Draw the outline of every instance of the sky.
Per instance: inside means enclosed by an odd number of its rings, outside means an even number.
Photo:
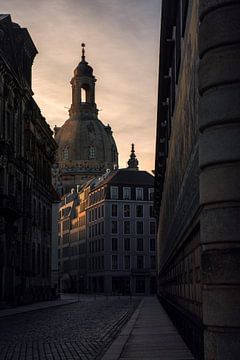
[[[94,74],[97,79],[96,88],[96,103],[99,110],[99,118],[105,125],[110,124],[118,149],[120,167],[125,167],[130,153],[131,143],[134,143],[140,169],[150,171],[154,169],[158,71],[159,38],[160,30],[160,0],[20,0],[1,0],[0,11],[4,14],[10,13],[13,21],[27,28],[39,52],[34,61],[33,70],[33,85],[34,97],[47,121],[53,130],[55,125],[60,126],[68,119],[68,109],[71,104],[71,88],[70,81],[73,75],[73,71],[81,59],[81,42],[86,43],[86,59],[94,70]]]

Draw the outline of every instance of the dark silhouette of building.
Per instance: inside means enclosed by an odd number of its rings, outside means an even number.
[[[240,253],[239,249],[240,231],[240,213],[239,209],[240,193],[239,181],[240,169],[240,129],[239,125],[240,113],[240,5],[239,1],[219,0],[207,0],[185,1],[163,0],[162,7],[157,133],[155,179],[155,208],[157,212],[158,224],[158,292],[162,302],[198,359],[238,359],[240,352],[239,336],[240,332]]]
[[[58,183],[57,178],[60,173],[60,182],[57,186],[63,195],[68,192],[73,188],[76,189],[77,185],[81,185],[90,179],[103,174],[108,169],[112,170],[118,168],[118,154],[116,145],[113,137],[110,125],[105,126],[98,118],[98,110],[95,101],[95,84],[96,80],[92,68],[85,59],[85,44],[82,44],[82,57],[80,62],[74,71],[74,75],[71,81],[72,89],[72,103],[69,112],[69,119],[59,128],[55,126],[55,138],[58,145],[58,168],[54,167],[54,182]]]
[[[51,167],[56,149],[56,144],[52,136],[52,132],[49,127],[32,97],[33,93],[31,87],[31,71],[33,60],[38,52],[27,30],[12,22],[10,15],[0,15],[0,301],[4,303],[8,302],[13,304],[30,302],[36,300],[50,298],[51,294],[50,281],[51,269],[50,265],[51,259],[51,212],[52,204],[55,195],[51,183]]]

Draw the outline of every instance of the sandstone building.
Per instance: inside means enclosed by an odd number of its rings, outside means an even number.
[[[61,280],[63,290],[96,292],[129,294],[148,294],[156,292],[156,271],[155,220],[153,212],[153,193],[154,177],[147,172],[138,170],[138,165],[133,146],[127,169],[120,169],[106,173],[99,178],[92,179],[83,186],[78,193],[74,191],[63,198],[60,210],[59,225],[59,238],[60,242],[59,253]]]
[[[240,129],[239,125],[240,113],[240,29],[239,25],[240,13],[240,1],[218,0],[203,0],[185,1],[163,0],[162,7],[157,134],[155,176],[155,207],[158,213],[158,292],[162,302],[194,353],[198,359],[238,359],[240,352],[240,253],[239,249],[240,231],[240,191],[239,187],[240,163]]]
[[[37,50],[27,30],[12,22],[10,15],[0,15],[0,302],[15,304],[50,298],[51,294],[50,282],[51,240],[51,211],[54,194],[51,183],[51,166],[54,160],[54,153],[57,148],[50,129],[33,98],[33,93],[31,87],[31,69],[34,58],[37,54]]]
[[[110,125],[105,126],[98,118],[98,110],[95,101],[95,84],[96,80],[92,68],[85,59],[85,53],[84,44],[82,44],[82,57],[80,62],[74,71],[74,75],[71,81],[72,89],[72,103],[69,112],[69,118],[61,128],[55,127],[55,139],[58,145],[58,154],[57,161],[62,183],[62,194],[66,193],[87,181],[93,177],[102,175],[108,169],[112,170],[118,168],[118,154],[116,145],[113,137]],[[59,173],[55,167],[55,178]]]

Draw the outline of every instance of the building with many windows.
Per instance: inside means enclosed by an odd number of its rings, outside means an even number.
[[[31,75],[33,59],[37,55],[37,50],[27,30],[12,21],[10,15],[0,15],[0,302],[14,304],[30,302],[37,300],[51,298],[51,224],[52,204],[55,199],[55,195],[51,182],[51,166],[54,160],[54,155],[57,146],[52,136],[52,132],[44,117],[42,116],[39,108],[32,97],[33,93],[31,87]]]
[[[60,250],[60,265],[63,290],[82,291],[130,294],[147,294],[154,293],[156,289],[156,248],[155,239],[156,235],[155,220],[153,212],[153,191],[154,177],[147,172],[138,170],[138,164],[134,151],[133,146],[128,168],[108,172],[98,179],[92,179],[81,188],[79,192],[65,196],[60,211],[59,232]],[[79,234],[73,237],[73,233]]]

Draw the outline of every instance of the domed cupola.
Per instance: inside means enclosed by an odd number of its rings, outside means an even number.
[[[85,59],[85,44],[82,44],[82,57],[81,61],[74,71],[74,75],[71,81],[72,89],[72,103],[69,112],[69,118],[61,128],[56,128],[55,139],[58,145],[58,162],[62,178],[63,187],[67,191],[74,187],[83,183],[91,178],[102,175],[108,169],[116,169],[118,166],[118,154],[116,145],[113,137],[110,125],[105,126],[98,118],[98,112],[95,100],[95,84],[96,80],[92,68]]]

